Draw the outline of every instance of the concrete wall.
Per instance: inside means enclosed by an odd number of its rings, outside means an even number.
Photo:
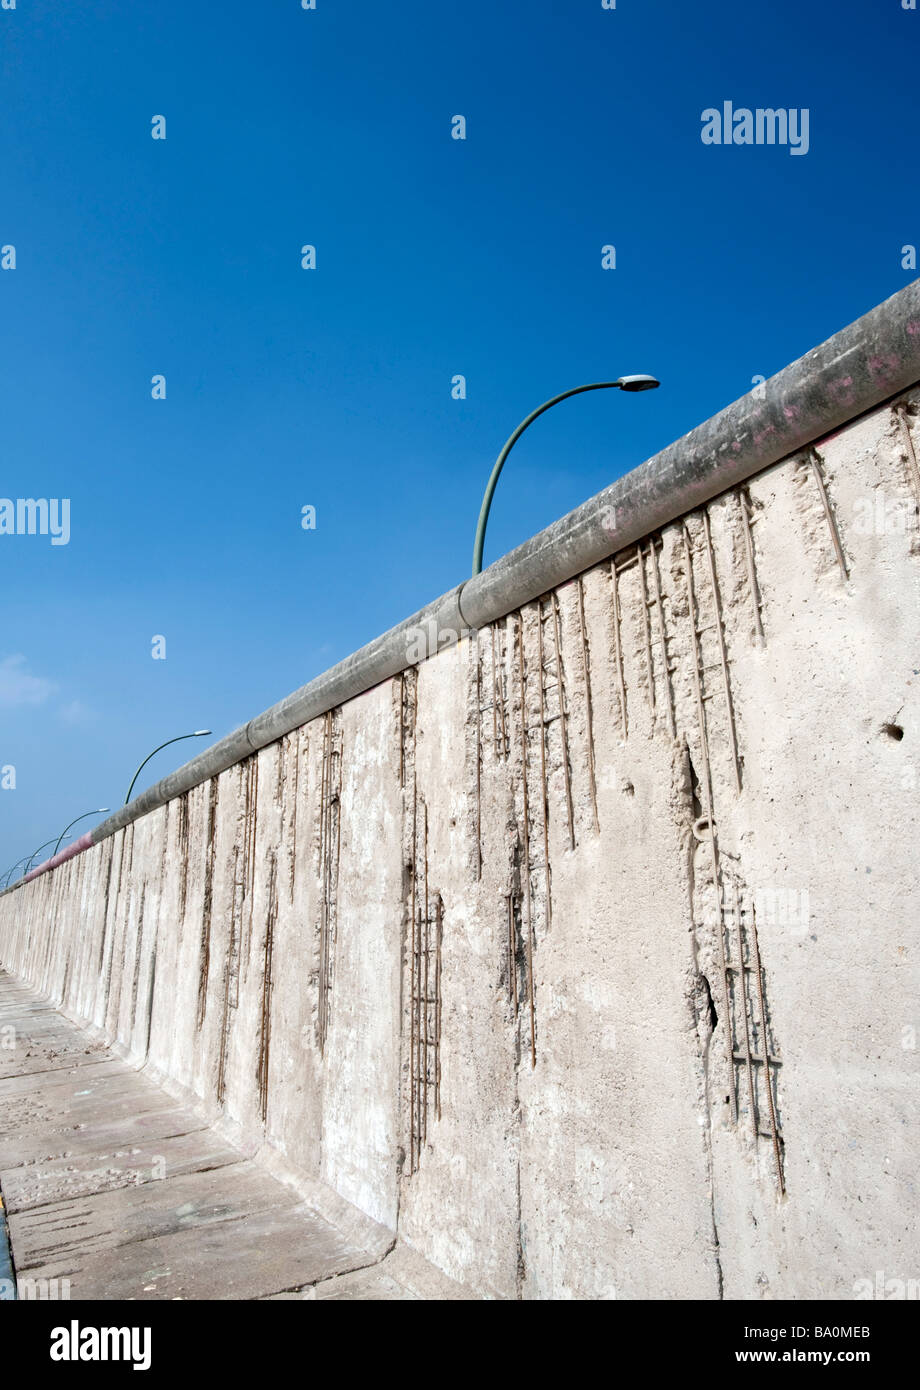
[[[456,646],[325,715],[0,900],[0,960],[167,1077],[384,1224],[476,1294],[506,1298],[854,1298],[865,1279],[917,1277],[916,824],[920,690],[919,391],[884,406]]]

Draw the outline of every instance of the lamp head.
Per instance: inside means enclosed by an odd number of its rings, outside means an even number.
[[[195,732],[194,736],[207,736],[211,734],[212,730],[199,730]]]
[[[643,391],[660,387],[660,382],[651,375],[631,375],[619,378],[616,384],[624,391],[633,392]]]

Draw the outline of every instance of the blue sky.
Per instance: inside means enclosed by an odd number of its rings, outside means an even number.
[[[688,4],[686,0],[535,0],[421,1],[321,0],[308,12],[295,0],[130,3],[23,0],[0,14],[3,133],[0,181],[0,245],[16,246],[16,269],[0,272],[0,496],[71,499],[71,541],[0,535],[0,766],[15,766],[16,790],[0,790],[0,870],[89,808],[120,805],[137,762],[161,740],[203,726],[222,736],[466,576],[482,491],[496,453],[516,423],[546,397],[584,381],[652,371],[664,386],[641,397],[601,391],[567,402],[541,420],[516,449],[496,495],[486,549],[487,564],[907,283],[900,248],[920,242],[915,98],[920,16],[894,0]],[[703,145],[700,113],[729,99],[735,106],[809,109],[809,148]],[[147,768],[152,782],[204,744],[169,749]],[[302,270],[300,247],[316,245],[317,269]],[[451,117],[466,117],[467,140],[451,139]],[[166,141],[151,139],[153,116],[166,116]],[[601,269],[603,245],[616,246],[616,270]],[[153,635],[166,636],[166,660],[151,659]],[[451,399],[454,375],[467,377],[467,399]],[[303,506],[317,507],[316,530],[301,529]],[[150,398],[155,374],[166,375],[166,400]]]

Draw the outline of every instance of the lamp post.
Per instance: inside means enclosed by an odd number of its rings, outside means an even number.
[[[55,843],[59,844],[60,840],[56,837],[52,837],[49,841],[44,844],[39,846],[28,859],[28,862],[22,876],[30,872],[37,855],[45,848],[49,845]]]
[[[3,886],[4,890],[9,885],[9,881],[12,875],[21,863],[23,865],[30,856],[24,856],[6,871]]]
[[[39,846],[37,850],[30,855],[25,856],[8,870],[6,872],[2,886],[4,888],[8,886],[10,878],[17,868],[22,864],[26,864],[26,868],[23,871],[23,877],[31,870],[32,864],[38,853],[49,845],[55,842],[53,839]]]
[[[636,392],[656,388],[661,384],[656,378],[646,375],[623,376],[615,381],[596,382],[579,386],[559,394],[545,402],[524,419],[507,441],[495,463],[486,488],[480,512],[474,545],[472,575],[478,575],[482,569],[482,559],[485,534],[494,491],[505,462],[513,446],[528,427],[541,415],[553,406],[572,396],[593,390],[618,388],[628,392]]]
[[[51,858],[56,855],[64,837],[71,828],[81,820],[90,816],[108,813],[109,808],[98,808],[98,809],[85,813],[73,820],[62,832],[58,840]]]
[[[51,839],[38,847],[31,855],[25,856],[10,868],[6,873],[2,887],[6,888],[12,875],[19,866],[25,864],[22,877],[24,877],[30,872],[34,862],[40,852],[52,844],[56,845],[52,857],[56,855],[64,838],[73,825],[86,816],[106,813],[110,808],[100,808],[99,810],[86,813],[70,823],[64,830],[59,837]]]
[[[167,740],[152,751],[143,761],[138,768],[128,789],[124,804],[128,804],[131,798],[132,791],[141,772],[148,762],[160,751],[171,744],[186,739],[211,735],[212,730],[199,730]]]

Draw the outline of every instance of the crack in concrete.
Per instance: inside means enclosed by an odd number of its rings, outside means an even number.
[[[708,980],[700,967],[697,938],[695,931],[691,934],[691,965],[693,990],[686,995],[693,1028],[697,1041],[697,1052],[701,1070],[701,1130],[706,1158],[709,1209],[712,1231],[712,1250],[715,1266],[719,1301],[724,1298],[724,1283],[716,1209],[712,1131],[712,1109],[710,1093],[709,1054],[718,1020]],[[688,897],[692,922],[696,883],[694,826],[700,809],[695,790],[697,780],[689,748],[685,742],[676,754],[674,768],[675,794],[684,814],[685,844]],[[706,1004],[705,1017],[710,1029],[704,1043],[700,1035],[701,1014],[700,1005],[701,985],[705,991]]]
[[[398,1240],[398,1235],[394,1234],[392,1241],[384,1251],[377,1258],[338,1272],[333,1275],[276,1290],[262,1297],[268,1299],[288,1294],[302,1293],[309,1289],[314,1290],[326,1284],[331,1284],[348,1275],[356,1273],[382,1265],[395,1250]]]

